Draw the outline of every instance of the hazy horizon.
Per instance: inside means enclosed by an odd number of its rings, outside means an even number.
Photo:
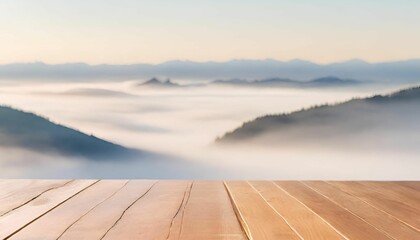
[[[50,63],[76,62],[122,64],[138,62],[158,63],[173,59],[189,59],[193,61],[225,61],[229,59],[260,59],[269,58],[286,60],[300,58],[320,63],[339,62],[348,59],[361,58],[371,62],[381,62],[399,59],[410,59],[420,56],[420,50],[417,46],[420,41],[420,34],[416,29],[420,18],[418,14],[420,3],[415,1],[377,0],[368,2],[344,0],[329,2],[324,0],[308,1],[296,1],[250,0],[238,2],[237,0],[223,1],[196,1],[188,0],[175,2],[166,0],[153,1],[113,0],[102,1],[96,0],[85,1],[79,0],[68,2],[49,0],[36,1],[26,0],[5,0],[0,2],[0,27],[4,33],[0,42],[0,63],[44,61]]]
[[[52,62],[44,61],[40,59],[23,61],[8,62],[0,63],[0,65],[27,64],[35,64],[37,63],[49,65],[81,64],[85,64],[90,66],[109,65],[160,65],[168,63],[181,62],[190,63],[226,63],[238,61],[272,61],[284,63],[305,62],[314,64],[319,65],[329,65],[345,63],[354,62],[363,62],[369,64],[374,64],[393,63],[415,61],[420,61],[420,56],[416,57],[408,58],[399,58],[383,60],[374,61],[370,61],[366,59],[356,57],[333,61],[325,62],[300,58],[293,58],[285,59],[264,57],[266,58],[229,58],[221,60],[204,60],[206,59],[200,60],[184,59],[172,58],[156,62],[139,61],[135,62],[129,62],[121,64],[104,62],[98,63],[91,63],[79,60],[72,61],[68,62]]]

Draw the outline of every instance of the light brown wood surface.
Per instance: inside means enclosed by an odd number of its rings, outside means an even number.
[[[11,179],[9,180],[1,180],[0,183],[0,199],[2,199],[13,194],[16,191],[20,191],[24,189],[30,184],[36,182],[45,182],[41,180],[31,180],[25,179],[17,180]],[[49,180],[45,180],[46,184],[48,182],[52,182]]]
[[[228,181],[226,185],[236,207],[239,216],[245,224],[244,229],[245,228],[249,238],[256,239],[302,239],[288,224],[284,219],[274,211],[267,203],[252,187],[248,182],[242,181]]]
[[[71,180],[63,180],[57,181],[51,180],[47,181],[33,180],[26,180],[22,181],[18,181],[15,185],[15,183],[1,186],[0,191],[0,216],[4,215],[8,212],[23,205],[45,192],[54,189],[63,185],[69,182]]]
[[[389,197],[377,191],[374,191],[360,183],[356,182],[328,182],[331,184],[336,186],[342,190],[357,197],[361,199],[367,203],[393,216],[403,222],[419,231],[420,229],[420,211],[406,204],[402,201],[399,201]]]
[[[316,182],[304,182],[304,184],[327,198],[335,203],[351,212],[391,237],[397,239],[407,239],[414,240],[419,238],[419,234],[416,230],[401,222],[397,219],[386,213],[373,207],[362,200],[338,189],[332,185],[325,182],[318,181]]]
[[[391,182],[395,184],[396,184],[410,188],[411,188],[417,191],[418,193],[420,190],[420,181],[398,181],[394,182]]]
[[[420,193],[414,190],[397,184],[391,183],[378,182],[368,181],[359,182],[363,185],[367,187],[366,188],[384,195],[390,199],[396,201],[398,201],[415,208],[420,211]]]
[[[179,214],[183,203],[191,184],[189,181],[160,181],[143,197],[129,208],[122,217],[110,230],[103,239],[167,239],[171,232],[174,218]]]
[[[313,210],[317,214],[328,222],[339,232],[350,239],[392,239],[385,234],[345,209],[336,204],[299,182],[276,182],[277,185],[292,195],[301,202]]]
[[[76,180],[59,188],[46,192],[37,198],[31,201],[25,205],[12,211],[5,215],[0,217],[0,239],[6,238],[19,231],[45,214],[75,195],[80,192],[87,188],[97,181],[92,180],[78,181]]]
[[[22,230],[10,238],[14,240],[51,240],[59,238],[61,235],[67,228],[81,217],[99,204],[106,200],[125,185],[126,180],[118,180],[114,181],[106,180],[102,180],[70,199],[64,203],[58,208],[54,209],[46,214],[40,219]]]
[[[63,239],[70,240],[75,239],[80,240],[101,239],[106,233],[119,219],[126,210],[133,204],[146,194],[157,181],[152,180],[131,180],[121,189],[108,199],[96,207],[91,211],[82,217],[72,225],[61,235],[59,239]]]
[[[0,217],[0,239],[28,239],[32,240],[57,239],[97,240],[106,239],[161,240],[230,240],[325,239],[357,239],[402,239],[413,240],[420,239],[419,223],[420,219],[419,206],[420,184],[416,182],[389,182],[367,181],[354,182],[316,181],[186,181],[160,180],[11,180],[0,180],[0,209],[3,213]]]
[[[292,196],[280,188],[272,182],[259,181],[257,182],[250,182],[262,196],[272,207],[276,211],[296,230],[303,239],[323,239],[321,238],[330,239],[346,239],[332,228],[321,218],[311,210]]]
[[[220,240],[230,239],[235,240],[244,240],[246,238],[237,219],[224,185],[222,182],[202,181],[194,181],[187,204],[184,210],[183,217],[181,220],[179,239],[176,235],[171,239],[193,240],[198,239],[207,240],[205,239]]]

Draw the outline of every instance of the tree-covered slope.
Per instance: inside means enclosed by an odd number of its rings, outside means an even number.
[[[41,152],[48,152],[91,159],[103,160],[110,159],[118,159],[122,157],[134,157],[142,153],[137,150],[129,149],[124,147],[78,131],[52,122],[47,119],[31,113],[18,110],[4,106],[0,106],[0,145],[4,147],[10,147],[21,148]]]
[[[304,109],[293,113],[263,116],[251,121],[245,123],[237,129],[227,133],[222,137],[217,139],[217,143],[236,143],[252,141],[257,141],[263,139],[264,144],[280,143],[284,144],[336,140],[340,141],[353,136],[358,137],[364,136],[368,133],[374,131],[379,134],[377,136],[377,141],[382,141],[381,137],[383,133],[389,133],[385,135],[390,138],[399,136],[395,133],[403,131],[408,132],[416,132],[420,131],[420,93],[420,87],[415,87],[397,92],[389,95],[379,95],[363,99],[354,99],[341,104],[316,106],[309,109]],[[374,137],[369,136],[371,140]]]

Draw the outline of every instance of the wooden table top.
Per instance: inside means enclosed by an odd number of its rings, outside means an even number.
[[[398,239],[420,239],[420,182],[380,182],[368,181],[348,182],[326,181],[212,181],[149,180],[0,180],[0,239],[123,239],[188,239],[192,240],[219,239],[357,239],[365,240]]]

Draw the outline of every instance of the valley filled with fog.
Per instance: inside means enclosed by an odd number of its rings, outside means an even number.
[[[151,88],[141,87],[138,81],[97,81],[93,82],[33,81],[4,81],[0,82],[0,104],[41,115],[54,122],[123,146],[158,154],[154,159],[141,159],[137,161],[125,161],[118,159],[103,161],[94,161],[69,156],[24,150],[3,145],[0,160],[0,177],[32,177],[55,178],[81,177],[88,178],[175,178],[232,179],[237,178],[260,179],[418,179],[420,149],[412,148],[408,150],[400,146],[382,148],[349,148],[332,146],[310,147],[299,144],[299,139],[295,139],[285,147],[265,148],[260,146],[248,145],[239,147],[219,146],[215,144],[215,139],[257,117],[269,114],[287,113],[326,103],[332,104],[346,101],[356,97],[360,98],[380,94],[389,93],[411,85],[388,84],[355,86],[338,88],[313,88],[309,89],[289,88],[239,88],[232,86],[213,86],[174,88]],[[176,82],[191,84],[191,80],[177,80]],[[381,136],[363,136],[367,139],[374,139]]]

